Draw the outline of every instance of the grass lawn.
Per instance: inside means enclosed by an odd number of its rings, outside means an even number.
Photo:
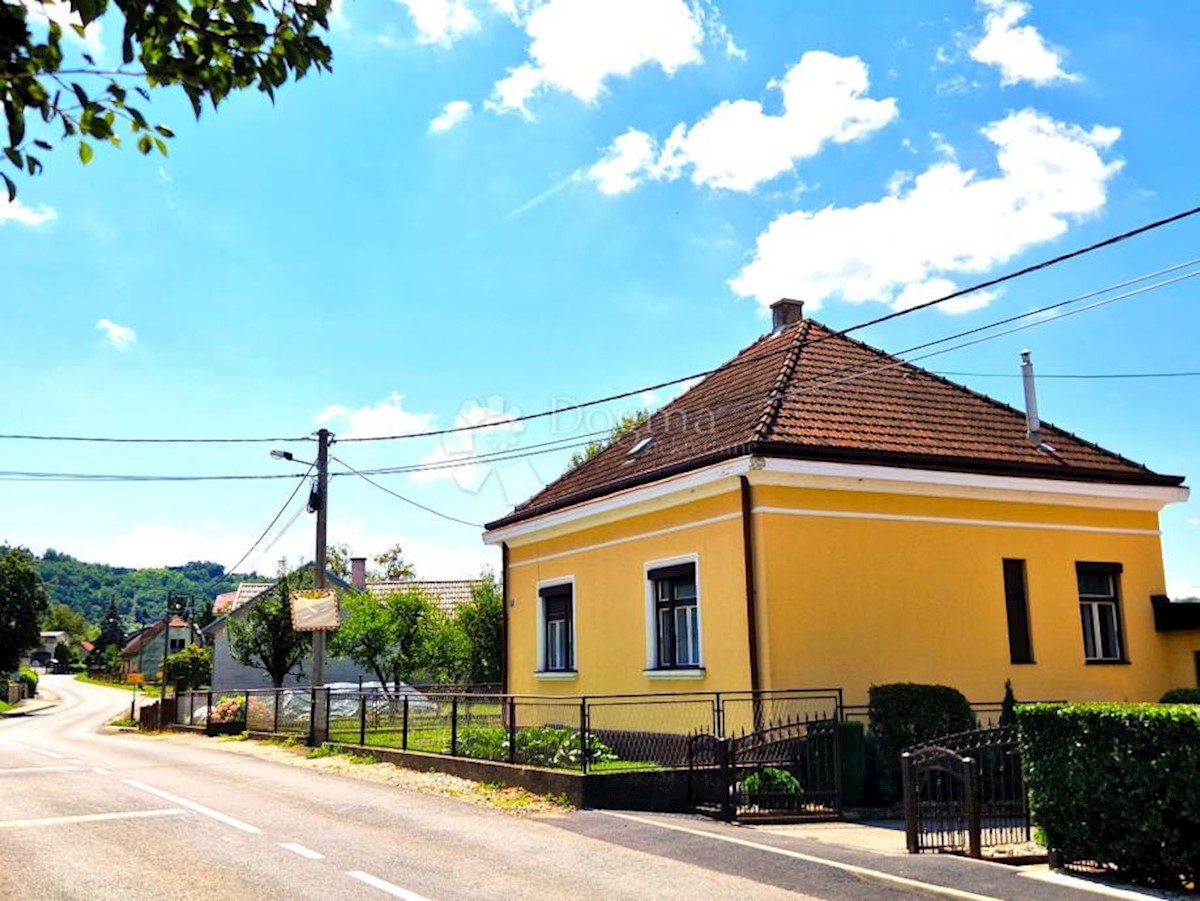
[[[76,680],[90,684],[133,691],[136,687],[142,695],[153,698],[158,698],[161,693],[160,688],[156,685],[142,685],[136,686],[132,684],[121,682],[111,682],[106,680],[93,678],[86,673],[80,673],[75,676]]]

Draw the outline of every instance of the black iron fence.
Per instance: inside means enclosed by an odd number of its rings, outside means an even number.
[[[550,696],[468,693],[421,690],[402,685],[399,689],[342,690],[315,688],[181,692],[175,698],[173,723],[206,729],[209,733],[247,731],[302,735],[312,742],[328,741],[590,772],[686,768],[695,763],[691,739],[696,735],[741,737],[746,767],[770,765],[763,751],[751,748],[762,728],[836,718],[840,709],[840,690],[641,694],[590,696]],[[772,747],[783,748],[797,736],[781,734]]]
[[[937,851],[981,856],[984,847],[1029,842],[1031,831],[1027,794],[1022,772],[1016,726],[1003,726],[947,736],[906,750],[901,756],[901,767],[908,852]]]

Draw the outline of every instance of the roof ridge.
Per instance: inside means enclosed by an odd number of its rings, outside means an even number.
[[[809,331],[810,320],[803,320],[796,328],[796,333],[785,355],[776,378],[768,394],[765,405],[751,433],[750,441],[764,441],[775,424],[782,402],[787,394],[787,387],[794,373],[799,360],[800,353]]]

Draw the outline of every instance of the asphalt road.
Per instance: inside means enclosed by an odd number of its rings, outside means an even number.
[[[50,676],[43,684],[61,697],[60,705],[32,716],[0,720],[0,899],[154,899],[400,899],[513,898],[886,899],[944,897],[972,901],[988,898],[1070,900],[1096,896],[1027,878],[1005,867],[955,859],[874,855],[693,818],[580,811],[565,816],[525,819],[463,802],[229,753],[218,746],[99,733],[102,724],[129,707],[129,693]]]

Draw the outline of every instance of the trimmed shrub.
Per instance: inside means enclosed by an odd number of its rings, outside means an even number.
[[[39,678],[37,674],[31,668],[22,666],[19,670],[18,681],[25,683],[28,687],[28,693],[30,697],[36,694]]]
[[[1200,688],[1178,688],[1167,691],[1160,699],[1158,703],[1165,704],[1200,704]]]
[[[869,726],[883,758],[875,790],[880,798],[900,798],[900,753],[909,747],[936,738],[977,728],[976,717],[964,695],[952,687],[933,684],[894,683],[871,686],[869,690]]]
[[[1021,747],[1033,818],[1043,829],[1048,847],[1065,861],[1093,861],[1118,872],[1126,879],[1172,889],[1197,885],[1200,873],[1200,708],[1144,704],[1081,704],[1073,705],[1023,705],[1018,707]]]

